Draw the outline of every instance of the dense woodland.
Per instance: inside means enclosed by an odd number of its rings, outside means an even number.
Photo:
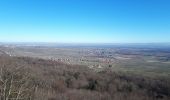
[[[0,58],[0,100],[170,100],[170,79],[158,77],[155,78],[151,77],[147,77],[140,75],[129,74],[118,72],[113,71],[108,68],[97,72],[85,66],[79,65],[70,65],[55,61],[49,60],[45,60],[36,58],[22,57],[10,57],[5,55],[1,55]]]

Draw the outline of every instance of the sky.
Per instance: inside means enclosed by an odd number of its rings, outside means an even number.
[[[0,42],[46,42],[69,43],[145,43],[170,42],[170,0],[0,0]]]

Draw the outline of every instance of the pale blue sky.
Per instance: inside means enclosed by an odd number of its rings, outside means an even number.
[[[158,42],[170,42],[170,0],[0,0],[0,42],[45,42],[74,43],[135,43]]]

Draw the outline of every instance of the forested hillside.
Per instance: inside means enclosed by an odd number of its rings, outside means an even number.
[[[45,60],[36,58],[20,57],[11,57],[4,55],[0,55],[0,96],[1,100],[170,100],[170,79],[158,77],[157,78],[145,77],[143,76],[118,72],[113,71],[108,68],[97,72],[85,66],[79,65],[73,65],[65,64],[60,62],[49,60]]]

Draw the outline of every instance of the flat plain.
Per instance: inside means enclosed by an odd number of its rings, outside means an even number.
[[[131,72],[145,75],[158,76],[170,76],[170,47],[168,46],[164,46],[158,45],[154,46],[150,45],[101,45],[93,45],[89,46],[83,45],[75,45],[69,46],[71,45],[62,46],[46,44],[47,45],[26,45],[28,46],[22,45],[3,45],[0,47],[0,51],[10,56],[25,57],[30,57],[46,59],[63,62],[68,64],[72,64],[85,65],[92,69],[101,71],[100,70],[110,67],[114,70],[120,71]]]

